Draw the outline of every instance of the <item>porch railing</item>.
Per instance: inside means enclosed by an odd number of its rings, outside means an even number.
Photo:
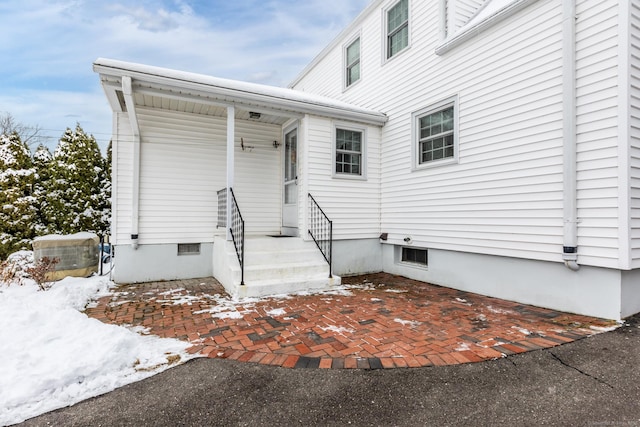
[[[226,227],[226,210],[227,202],[226,198],[227,192],[225,187],[217,192],[218,204],[217,227]]]
[[[244,259],[245,237],[245,224],[236,200],[233,189],[230,189],[231,197],[231,224],[229,225],[229,229],[240,266],[241,272],[241,285],[244,285]],[[226,219],[227,199],[226,194],[226,188],[218,191],[218,226],[227,228]]]
[[[308,232],[316,244],[318,248],[329,265],[329,278],[332,278],[332,222],[324,212],[310,193],[308,194],[309,204],[309,227]]]

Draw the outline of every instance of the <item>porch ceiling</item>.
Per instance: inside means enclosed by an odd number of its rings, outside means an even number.
[[[307,114],[314,114],[322,116],[382,126],[387,118],[383,113],[366,109],[332,99],[289,89],[223,79],[197,74],[106,59],[98,59],[94,64],[94,71],[99,72],[102,85],[113,110],[122,112],[126,110],[122,89],[123,79],[130,79],[130,89],[135,106],[142,106],[216,116],[226,116],[227,107],[232,106],[236,107],[236,118],[281,125],[291,118],[300,118]]]
[[[227,112],[226,106],[222,106],[204,101],[200,102],[188,99],[181,99],[174,97],[158,95],[154,95],[147,93],[134,92],[134,99],[136,106],[176,111],[202,115],[226,117]],[[248,109],[236,108],[235,119],[256,121],[262,123],[281,125],[285,123],[290,117],[282,115],[260,113],[258,118],[255,114],[250,115],[251,112],[257,113]]]

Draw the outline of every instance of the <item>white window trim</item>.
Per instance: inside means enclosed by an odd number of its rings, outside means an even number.
[[[457,95],[444,99],[427,107],[412,113],[411,119],[412,159],[412,171],[416,171],[458,163],[459,161],[459,105],[458,96]],[[441,110],[450,106],[454,106],[454,125],[453,129],[454,141],[454,153],[453,157],[436,160],[420,164],[418,156],[419,142],[419,119],[424,116]]]
[[[427,258],[428,256],[429,249],[425,247],[420,247],[412,248],[411,246],[403,245],[394,245],[394,262],[395,264],[404,268],[408,268],[427,271],[429,270],[429,262],[427,259],[427,264],[424,264],[407,261],[402,261],[402,254],[403,248],[409,248],[427,251]]]
[[[337,179],[358,180],[366,182],[367,178],[367,128],[355,125],[351,123],[339,122],[333,122],[332,151],[331,162],[332,178]],[[336,172],[336,161],[337,143],[336,139],[337,129],[340,129],[359,132],[362,132],[361,154],[361,174],[357,175],[344,173],[340,173]]]
[[[412,40],[411,33],[412,35],[412,25],[411,0],[408,0],[408,37],[407,46],[392,56],[388,57],[388,11],[398,4],[402,0],[395,0],[382,9],[382,65],[387,63],[400,56],[410,49]]]
[[[363,76],[362,55],[362,49],[363,45],[362,40],[361,33],[360,31],[352,36],[343,46],[343,65],[342,69],[343,79],[343,92],[353,87],[362,81]],[[347,69],[348,65],[347,50],[350,45],[354,43],[354,42],[360,38],[360,54],[359,58],[360,70],[360,75],[359,79],[355,82],[348,84]]]

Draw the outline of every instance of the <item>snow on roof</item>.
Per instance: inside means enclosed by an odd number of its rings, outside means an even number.
[[[505,19],[538,0],[487,0],[470,20],[449,37],[434,50],[436,54],[441,55],[471,38],[488,28]]]
[[[517,0],[487,0],[479,9],[473,17],[463,26],[458,30],[461,32],[468,28],[472,27],[478,23],[496,14],[503,9],[509,6]]]
[[[74,234],[64,235],[56,234],[52,234],[36,237],[33,241],[47,241],[76,240],[81,240],[97,238],[98,237],[96,234],[88,232],[80,232]]]
[[[183,85],[195,84],[204,86],[203,90],[208,90],[213,94],[218,90],[228,92],[230,91],[240,96],[264,100],[265,97],[289,105],[290,109],[295,109],[297,104],[303,104],[307,106],[354,113],[367,117],[381,124],[386,121],[386,117],[383,113],[315,94],[311,94],[296,90],[260,84],[227,79],[147,65],[103,58],[98,58],[94,63],[94,71],[104,74],[119,76],[129,75],[136,80],[154,79],[161,78],[168,84]]]

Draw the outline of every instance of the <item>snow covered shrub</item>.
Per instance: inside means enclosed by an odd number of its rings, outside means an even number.
[[[7,255],[23,248],[29,247],[34,234],[33,224],[37,222],[37,210],[35,206],[35,199],[32,194],[33,187],[35,180],[35,174],[28,146],[21,141],[19,135],[14,133],[10,135],[0,135],[0,259],[5,259]]]
[[[9,285],[23,285],[30,281],[34,282],[43,290],[47,290],[47,274],[55,270],[55,265],[60,261],[56,258],[52,258],[44,257],[34,262],[34,255],[32,251],[20,251],[10,255],[5,261],[0,262],[0,282]]]
[[[108,167],[106,160],[102,158],[98,145],[94,137],[86,134],[78,123],[74,131],[68,128],[60,140],[51,160],[50,167],[47,171],[49,175],[42,193],[46,194],[42,204],[42,213],[49,233],[62,234],[71,234],[79,232],[91,232],[100,235],[108,234],[109,228],[110,205],[109,196]]]
[[[20,285],[24,284],[30,277],[28,270],[34,266],[33,251],[19,251],[8,256],[8,258],[4,261],[0,262],[0,282],[1,282],[7,285],[15,284]]]

